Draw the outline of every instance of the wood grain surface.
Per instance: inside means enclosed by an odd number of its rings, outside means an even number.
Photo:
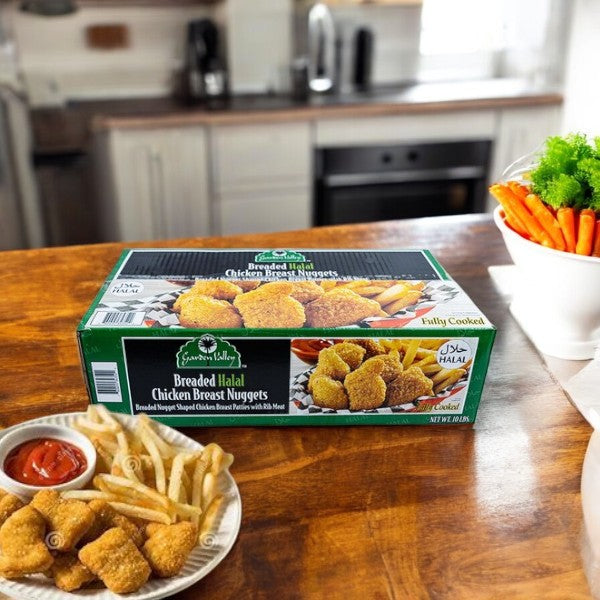
[[[186,429],[186,433],[202,442],[216,441],[237,457],[232,469],[244,501],[241,533],[229,556],[204,580],[176,597],[182,599],[260,598],[527,599],[589,599],[580,553],[582,519],[579,490],[582,461],[591,429],[567,399],[509,313],[486,272],[489,265],[510,263],[500,236],[488,216],[468,216],[335,227],[285,233],[182,240],[139,245],[214,247],[323,247],[376,248],[412,246],[429,248],[499,329],[476,425],[470,426],[251,428]],[[4,252],[0,255],[0,351],[0,423],[6,427],[42,415],[85,409],[87,401],[75,339],[75,328],[124,245],[104,245]]]

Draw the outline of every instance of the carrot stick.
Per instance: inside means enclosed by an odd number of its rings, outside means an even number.
[[[516,181],[509,181],[507,185],[508,185],[511,191],[518,197],[524,200],[526,196],[532,193],[530,188],[524,185],[523,185]]]
[[[566,245],[560,226],[555,218],[538,196],[534,194],[528,194],[525,198],[525,203],[531,212],[551,238],[556,248],[561,251],[565,251]]]
[[[596,223],[595,212],[591,209],[587,208],[580,211],[579,220],[578,237],[576,247],[576,252],[577,254],[589,256],[591,254],[595,227]]]
[[[592,251],[592,256],[600,257],[600,220],[599,218],[596,222],[594,243]]]
[[[563,207],[558,209],[557,214],[557,220],[562,230],[568,252],[575,253],[576,247],[575,220],[574,211],[572,207]]]
[[[497,197],[491,187],[489,192],[496,198],[503,208],[505,213],[506,221],[514,231],[523,237],[527,239],[531,239],[531,236],[524,225],[521,220],[506,203],[501,198]]]
[[[533,240],[547,247],[554,248],[554,244],[551,238],[545,231],[537,220],[529,211],[520,199],[506,186],[496,184],[491,186],[490,191],[501,203],[504,206],[506,204],[519,218],[531,236]]]

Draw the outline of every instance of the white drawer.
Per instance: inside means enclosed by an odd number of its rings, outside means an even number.
[[[310,188],[300,188],[255,194],[231,195],[225,197],[218,197],[215,207],[221,235],[283,231],[307,228],[311,226],[312,214],[312,208]]]
[[[215,192],[220,193],[266,190],[278,188],[307,187],[311,185],[311,155],[310,124],[306,123],[263,124],[236,126],[220,126],[213,129],[213,147]]]
[[[469,139],[491,139],[495,136],[496,118],[493,110],[472,110],[470,111],[454,111],[431,114],[417,114],[394,116],[368,117],[353,119],[340,119],[318,120],[316,124],[316,145],[320,147],[366,144],[418,142]]]

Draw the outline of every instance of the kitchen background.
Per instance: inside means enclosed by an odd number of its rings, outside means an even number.
[[[0,249],[36,246],[296,229],[314,225],[491,210],[485,188],[511,160],[535,149],[547,135],[575,129],[599,134],[597,58],[600,42],[600,8],[595,0],[381,0],[377,1],[329,0],[325,7],[306,0],[219,0],[215,1],[105,0],[0,0]]]

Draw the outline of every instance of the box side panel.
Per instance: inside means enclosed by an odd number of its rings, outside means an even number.
[[[170,330],[167,336],[160,330],[128,328],[84,331],[81,337],[86,377],[92,402],[101,403],[111,410],[129,414],[144,413],[165,423],[183,426],[418,424],[446,424],[471,423],[475,420],[494,334],[493,330],[462,330],[451,335],[448,330],[433,331],[430,336],[376,338],[360,329],[348,340],[359,355],[353,367],[343,361],[326,373],[330,383],[342,396],[346,404],[332,406],[327,395],[316,396],[310,382],[316,367],[330,369],[322,362],[319,350],[307,359],[305,348],[307,341],[321,343],[320,350],[336,348],[345,341],[338,335],[330,339],[316,338],[289,338],[281,331],[279,338],[236,336],[220,336],[215,332],[200,334],[196,331]],[[377,406],[368,405],[369,394],[381,394],[380,384],[354,396],[345,375],[357,370],[374,347],[374,358],[399,351],[398,359],[406,363],[405,370],[420,371],[421,390],[406,396],[405,383],[400,384],[400,397],[388,394],[394,378],[402,377],[402,368],[385,383]],[[334,371],[341,365],[346,371],[340,374]],[[421,385],[429,380],[429,391]],[[361,404],[365,396],[367,404]]]
[[[86,327],[91,316],[96,309],[102,298],[105,294],[111,282],[131,251],[130,249],[124,249],[118,259],[116,263],[106,278],[93,300],[90,306],[83,316],[78,326],[78,331]]]

